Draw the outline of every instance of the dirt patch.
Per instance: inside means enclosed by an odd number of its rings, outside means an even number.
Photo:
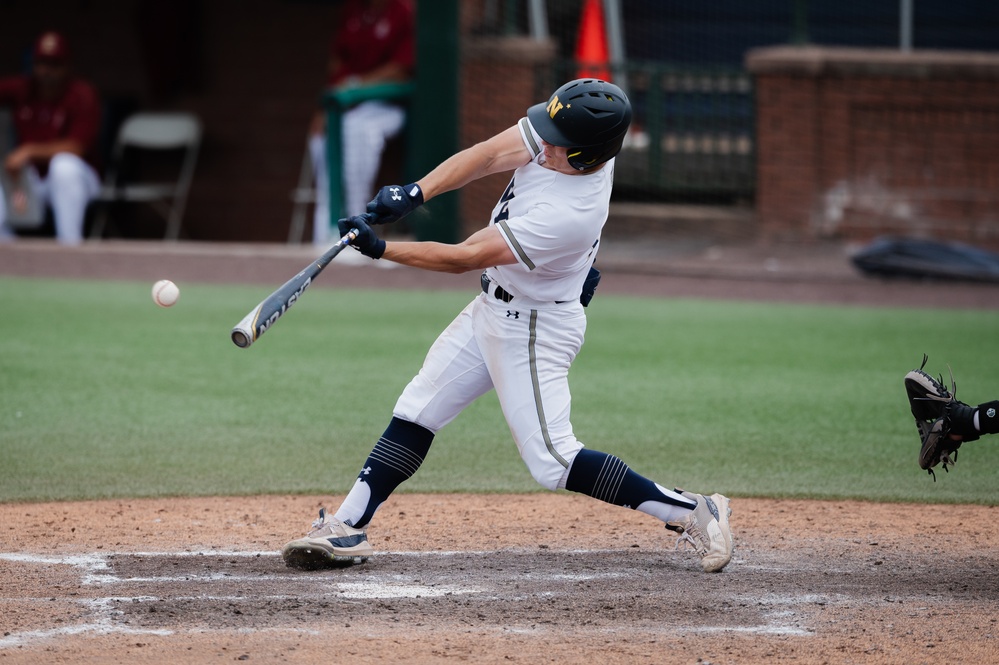
[[[734,499],[732,520],[736,539],[736,557],[722,574],[701,573],[695,555],[672,549],[673,538],[649,517],[572,494],[518,495],[397,495],[381,510],[369,534],[379,553],[365,564],[341,570],[306,572],[286,568],[277,553],[284,542],[305,532],[319,504],[337,505],[339,497],[204,498],[0,505],[0,662],[205,662],[213,659],[310,662],[348,658],[356,662],[696,662],[727,663],[824,662],[909,663],[941,659],[984,663],[999,660],[999,628],[994,610],[999,599],[999,531],[996,507],[881,504]]]

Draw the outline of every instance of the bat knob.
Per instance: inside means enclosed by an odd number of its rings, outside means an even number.
[[[236,346],[240,348],[246,348],[251,345],[251,341],[247,335],[241,330],[233,330],[231,333],[231,339]]]

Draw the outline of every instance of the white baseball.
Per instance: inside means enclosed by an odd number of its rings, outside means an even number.
[[[179,298],[179,288],[171,280],[160,280],[155,283],[152,288],[152,297],[155,303],[161,307],[169,307],[175,304]]]

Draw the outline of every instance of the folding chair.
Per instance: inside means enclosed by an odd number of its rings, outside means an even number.
[[[193,114],[181,112],[141,112],[131,115],[122,125],[118,134],[103,187],[95,202],[100,205],[92,227],[91,238],[99,239],[103,234],[107,221],[109,204],[119,202],[146,203],[159,212],[166,220],[165,240],[178,240],[184,211],[201,141],[202,130],[200,120]],[[138,151],[142,153],[176,151],[183,150],[183,157],[175,180],[147,182],[129,179],[125,165],[126,151]]]

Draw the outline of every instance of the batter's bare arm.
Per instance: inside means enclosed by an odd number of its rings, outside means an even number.
[[[521,137],[520,131],[517,126],[513,126],[489,139],[460,152],[446,160],[417,182],[423,192],[424,200],[427,201],[440,194],[457,189],[470,182],[492,174],[513,170],[529,162],[531,156]]]
[[[462,151],[447,159],[420,180],[404,186],[394,185],[382,187],[365,209],[371,214],[370,223],[377,224],[391,223],[411,212],[428,200],[440,194],[457,189],[470,182],[488,175],[513,170],[529,162],[531,155],[524,143],[517,126],[513,126],[489,139]]]
[[[474,270],[481,270],[491,266],[515,264],[517,259],[495,226],[489,226],[478,231],[463,242],[455,245],[433,242],[404,242],[388,241],[382,258],[413,267],[434,271],[458,274]]]
[[[363,223],[384,223],[402,216],[423,202],[443,193],[457,189],[468,183],[488,175],[513,170],[528,163],[532,159],[516,125],[486,140],[450,157],[417,182],[404,187],[394,186],[385,187],[368,206],[368,214],[364,216]],[[493,266],[513,264],[518,261],[496,227],[486,227],[473,234],[463,242],[455,245],[433,242],[386,242],[379,240],[372,230],[361,229],[361,236],[355,246],[367,255],[422,269],[442,272],[461,273]],[[356,224],[356,218],[352,218],[349,224]],[[414,191],[418,192],[418,200],[414,199]],[[343,225],[342,232],[351,226]]]

